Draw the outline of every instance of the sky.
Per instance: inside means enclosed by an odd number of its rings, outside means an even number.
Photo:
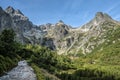
[[[60,20],[61,20],[66,24],[70,25],[74,27],[78,27],[81,26],[86,23],[90,21],[94,17],[97,12],[101,12],[109,14],[113,19],[120,21],[120,0],[0,0],[0,6],[4,9],[5,9],[9,6],[11,6],[16,9],[19,9],[23,14],[29,18],[29,20],[33,22],[33,24],[39,25],[49,23],[56,23]]]

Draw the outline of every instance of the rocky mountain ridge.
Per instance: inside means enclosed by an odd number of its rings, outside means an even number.
[[[6,28],[13,28],[17,35],[16,40],[21,42],[24,43],[36,44],[46,46],[53,50],[56,50],[59,54],[63,54],[63,53],[71,55],[77,56],[77,55],[82,53],[83,54],[91,53],[94,49],[106,41],[107,39],[106,37],[109,30],[113,30],[113,31],[117,29],[117,28],[120,24],[119,22],[112,19],[108,14],[100,12],[99,11],[91,21],[84,25],[79,28],[75,28],[75,29],[68,25],[66,25],[61,19],[58,23],[54,24],[49,23],[44,25],[37,26],[32,24],[29,20],[20,10],[16,10],[13,8],[9,6],[5,11],[1,8],[0,9],[0,31],[1,31]]]

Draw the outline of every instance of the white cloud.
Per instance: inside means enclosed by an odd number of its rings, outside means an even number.
[[[76,12],[80,7],[81,4],[83,0],[73,0],[69,1],[71,0],[66,0],[66,2],[68,3],[64,4],[64,9],[68,11]]]
[[[79,9],[80,6],[83,0],[79,0],[79,3],[78,0],[73,0],[73,1],[71,5],[70,4],[71,10],[78,9]]]
[[[118,3],[114,5],[107,9],[105,12],[109,13],[113,11],[114,9],[120,5],[120,3]]]
[[[120,15],[117,15],[113,18],[117,20],[118,19],[120,19]]]

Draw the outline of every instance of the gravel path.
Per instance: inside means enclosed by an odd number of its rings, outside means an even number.
[[[36,76],[32,68],[28,65],[26,61],[25,60],[23,61],[18,62],[18,66],[14,68],[9,72],[8,71],[7,75],[5,75],[1,77],[0,76],[0,80],[37,80]]]

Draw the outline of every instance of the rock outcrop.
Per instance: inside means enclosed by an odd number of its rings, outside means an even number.
[[[13,69],[7,73],[8,74],[1,77],[0,76],[0,80],[37,80],[36,75],[34,73],[33,69],[29,66],[28,65],[26,61],[20,61],[19,63],[18,61],[18,66]]]

